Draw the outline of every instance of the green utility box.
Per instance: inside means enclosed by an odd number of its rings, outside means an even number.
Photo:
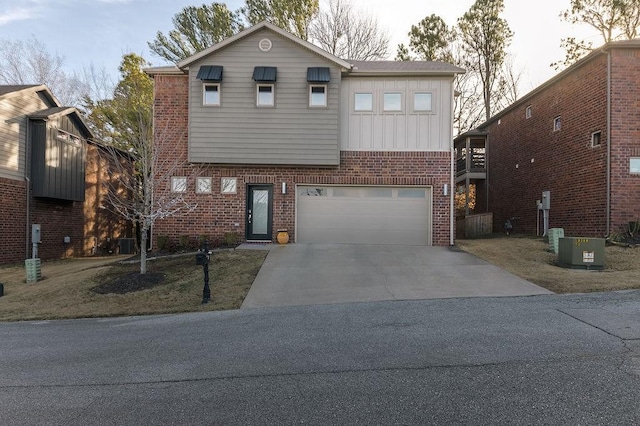
[[[559,239],[564,237],[564,228],[552,228],[548,230],[549,249],[554,253],[558,254]]]
[[[25,260],[25,265],[27,277],[27,283],[34,283],[41,279],[41,261],[39,258]]]
[[[569,237],[559,238],[558,253],[558,265],[567,268],[593,270],[600,270],[604,269],[605,255],[605,240],[601,238]]]

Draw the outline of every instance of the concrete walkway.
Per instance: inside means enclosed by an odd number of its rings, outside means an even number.
[[[439,298],[520,296],[552,294],[547,290],[513,275],[500,268],[472,255],[445,247],[330,244],[289,244],[284,246],[274,245],[255,280],[241,308],[397,300],[432,299]]]

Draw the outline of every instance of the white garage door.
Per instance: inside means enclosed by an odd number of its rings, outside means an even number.
[[[342,186],[297,186],[297,214],[296,241],[302,243],[330,243],[431,245],[431,188],[423,187],[364,187]]]

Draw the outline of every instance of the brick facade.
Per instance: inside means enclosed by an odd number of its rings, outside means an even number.
[[[506,219],[516,217],[514,232],[536,233],[537,213],[536,200],[541,200],[542,191],[551,191],[550,227],[565,228],[565,235],[600,237],[617,230],[623,223],[640,218],[640,206],[637,202],[640,176],[629,173],[629,157],[640,156],[640,103],[640,65],[638,49],[613,49],[611,54],[611,227],[607,229],[607,82],[608,56],[603,52],[596,52],[579,66],[568,70],[490,121],[484,129],[488,131],[489,211],[494,213],[494,229],[501,229]],[[600,132],[600,145],[592,146],[593,132]],[[562,128],[554,131],[554,121],[559,116]],[[525,118],[525,109],[531,107],[531,118]],[[542,214],[540,214],[540,230],[542,230]]]
[[[290,236],[295,242],[295,193],[294,188],[296,184],[341,185],[416,185],[433,187],[433,245],[450,245],[450,196],[444,196],[441,187],[451,182],[451,152],[398,152],[342,151],[340,155],[340,165],[336,167],[246,166],[223,166],[190,164],[184,168],[172,171],[173,176],[189,176],[185,201],[198,205],[196,210],[184,216],[175,216],[156,221],[153,232],[155,245],[159,236],[167,236],[175,241],[182,236],[187,236],[192,242],[202,235],[218,241],[227,232],[236,232],[242,240],[245,235],[246,184],[273,184],[273,236],[275,240],[277,229],[285,228],[289,230]],[[171,137],[156,137],[156,147],[160,150],[170,147],[182,147],[173,154],[173,158],[187,159],[188,77],[175,75],[155,75],[154,119],[156,132],[172,128]],[[195,194],[195,176],[212,177],[213,191],[208,194]],[[237,194],[220,194],[221,177],[236,177],[238,181]],[[279,187],[285,181],[288,188],[287,194],[282,194]]]
[[[88,144],[87,151],[85,198],[84,202],[36,198],[30,196],[27,209],[27,182],[0,178],[0,185],[3,195],[3,202],[0,211],[0,232],[2,236],[2,246],[0,250],[0,264],[18,263],[32,256],[31,233],[31,224],[40,224],[42,241],[38,249],[38,257],[45,260],[101,254],[108,254],[107,246],[115,252],[117,239],[121,237],[133,237],[131,224],[110,212],[104,205],[105,188],[102,183],[112,177],[110,168],[106,166],[104,158],[99,156],[98,149],[94,144]],[[65,244],[63,239],[70,236],[70,243]],[[30,224],[27,230],[27,216]]]

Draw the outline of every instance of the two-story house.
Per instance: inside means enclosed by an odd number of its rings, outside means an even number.
[[[43,85],[0,85],[0,191],[2,198],[0,209],[0,263],[19,262],[32,256],[32,227],[39,224],[37,254],[42,260],[95,254],[101,244],[109,240],[131,235],[131,226],[123,220],[110,214],[103,202],[105,194],[102,183],[113,178],[108,162],[100,154],[101,148],[91,141],[92,135],[76,108],[61,106],[49,89]]]
[[[448,64],[436,62],[351,61],[341,59],[264,21],[173,66],[146,69],[154,79],[155,94],[154,105],[155,143],[182,147],[183,169],[172,172],[172,190],[199,207],[187,216],[157,220],[153,236],[221,238],[225,232],[235,232],[246,241],[272,241],[278,229],[287,229],[292,239],[300,243],[337,243],[443,245],[453,244],[452,186],[453,180],[452,135],[453,79],[464,70]],[[171,128],[170,138],[161,134]]]
[[[493,212],[495,229],[502,229],[505,220],[513,218],[515,231],[535,234],[543,231],[543,213],[537,208],[543,192],[550,191],[548,226],[552,228],[564,228],[566,235],[600,237],[624,230],[629,223],[640,220],[639,190],[640,186],[640,39],[605,44],[529,93],[473,131],[456,138],[463,149],[466,140],[476,143],[488,157],[485,176],[471,175],[483,190],[480,197],[488,200],[488,211]]]

